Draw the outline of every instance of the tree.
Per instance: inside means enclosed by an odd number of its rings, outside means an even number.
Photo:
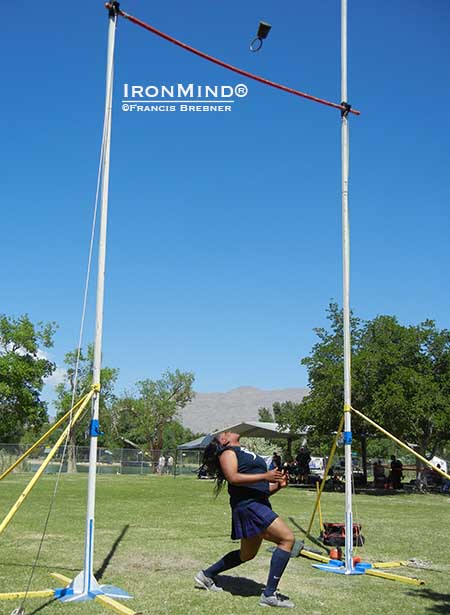
[[[274,402],[271,409],[264,407],[259,408],[258,412],[260,421],[277,423],[282,427],[286,427],[291,425],[293,417],[299,418],[301,410],[300,402],[286,401],[284,402]],[[271,448],[282,451],[282,456],[286,459],[291,458],[292,456],[291,444],[286,441],[282,442],[278,439],[268,439],[267,442]],[[299,439],[304,436],[298,436]]]
[[[67,367],[64,381],[55,387],[57,398],[55,405],[58,411],[57,418],[68,411],[72,405],[72,398],[75,402],[88,393],[93,383],[93,369],[94,349],[91,343],[87,349],[87,353],[80,352],[77,378],[75,383],[78,349],[67,353],[63,361]],[[100,427],[104,435],[100,436],[98,441],[100,446],[109,446],[113,439],[111,432],[111,407],[115,400],[114,391],[114,386],[118,376],[119,370],[115,368],[103,367],[100,373],[101,384],[99,413],[100,417]],[[86,434],[89,422],[89,411],[84,419],[79,421],[70,435],[69,441],[68,464],[68,472],[76,472],[76,446],[86,445]]]
[[[371,321],[363,321],[351,316],[352,347],[352,405],[402,440],[417,443],[421,454],[431,455],[450,438],[450,331],[438,330],[434,321],[429,320],[414,326],[402,326],[394,316],[379,316]],[[342,313],[333,302],[328,309],[329,329],[321,328],[315,330],[319,338],[310,355],[301,361],[308,369],[310,393],[293,412],[286,412],[277,419],[292,429],[308,424],[313,425],[316,433],[320,435],[328,435],[336,431],[343,411],[343,336]],[[366,436],[379,436],[377,431],[357,416],[352,415],[352,430],[355,436],[361,440],[361,447],[364,452]]]
[[[149,379],[140,381],[136,384],[137,394],[127,393],[114,406],[113,420],[115,432],[123,437],[127,437],[135,442],[145,444],[148,450],[161,450],[163,446],[164,429],[178,418],[179,412],[186,404],[192,400],[195,394],[192,388],[194,380],[194,374],[187,372],[182,372],[177,369],[173,372],[167,371],[163,373],[161,378],[153,381]]]
[[[309,356],[302,359],[301,363],[307,367],[310,392],[302,401],[289,408],[285,408],[279,418],[283,427],[289,427],[293,430],[298,430],[307,425],[313,425],[316,433],[329,435],[337,430],[343,409],[343,316],[336,303],[331,303],[327,310],[327,317],[330,322],[329,330],[323,327],[314,329],[319,340],[313,347]],[[351,320],[352,342],[352,351],[356,349],[360,335],[360,320],[352,316]]]
[[[173,421],[164,425],[162,436],[162,444],[161,449],[167,451],[176,449],[177,446],[184,443],[195,439],[201,436],[201,434],[197,434],[186,428],[178,421]]]
[[[355,407],[359,397],[370,412],[369,416],[402,440],[417,443],[420,454],[432,456],[443,446],[450,436],[450,331],[438,330],[434,321],[428,320],[415,326],[406,327],[399,324],[395,317],[381,316],[365,324],[361,341],[361,348],[355,359]]]
[[[258,416],[260,421],[265,422],[274,422],[274,417],[272,412],[269,408],[265,407],[260,407],[258,410]]]
[[[52,374],[55,369],[55,364],[47,359],[41,350],[53,347],[53,338],[56,328],[56,323],[38,323],[34,325],[26,314],[17,318],[9,317],[5,315],[0,315],[0,411],[1,415],[0,428],[0,442],[18,442],[26,430],[38,430],[47,420],[47,405],[40,398],[44,384],[44,380]]]

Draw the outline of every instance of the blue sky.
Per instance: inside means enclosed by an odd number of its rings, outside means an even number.
[[[120,368],[119,391],[142,378],[156,378],[167,368],[195,371],[198,391],[223,391],[245,384],[267,389],[307,385],[307,375],[298,360],[309,353],[315,340],[313,328],[325,324],[325,309],[332,298],[341,303],[340,113],[248,80],[187,53],[122,19],[117,33],[104,334],[104,364]],[[450,5],[446,0],[361,1],[349,0],[349,100],[363,115],[350,119],[351,306],[365,320],[380,314],[395,314],[404,325],[434,318],[440,327],[449,327],[448,246],[450,186],[450,63]],[[3,72],[1,169],[3,205],[1,255],[3,270],[1,312],[14,316],[27,312],[34,321],[53,320],[60,324],[50,356],[61,366],[64,354],[77,344],[103,116],[107,15],[102,2],[34,4],[20,0],[3,6],[4,29],[0,42]],[[125,11],[210,54],[265,77],[333,101],[340,101],[340,3],[336,0],[316,2],[173,2],[155,3],[131,0],[121,3]],[[236,103],[231,113],[124,113],[121,109],[123,84],[190,84],[248,84],[249,95]],[[260,20],[271,22],[273,28],[261,52],[252,54],[247,48]],[[91,287],[85,341],[93,340],[95,286]]]

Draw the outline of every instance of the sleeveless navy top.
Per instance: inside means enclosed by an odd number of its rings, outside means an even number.
[[[256,501],[263,501],[267,499],[270,493],[269,483],[266,479],[258,482],[244,485],[234,485],[228,484],[228,492],[230,496],[230,504],[233,509],[238,506],[243,506],[248,503]],[[267,472],[267,465],[264,458],[242,447],[228,446],[222,450],[233,450],[236,454],[238,465],[238,472],[244,474],[262,474]]]

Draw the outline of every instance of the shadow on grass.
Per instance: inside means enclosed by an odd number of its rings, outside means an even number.
[[[373,489],[356,489],[356,493],[358,494],[374,496],[402,496],[411,495],[411,493],[405,490]]]
[[[95,578],[99,581],[101,580],[107,568],[117,549],[124,537],[130,526],[128,524],[123,527],[121,532],[117,538],[114,542],[109,552],[102,563],[100,567],[94,574]]]
[[[102,578],[105,572],[119,545],[120,544],[129,528],[129,525],[125,525],[117,538],[114,542],[109,552],[102,563],[100,567],[95,573],[94,575],[98,581]],[[53,598],[42,604],[29,613],[27,610],[27,615],[34,615],[44,610],[48,606],[52,604],[58,600],[55,598]],[[9,566],[30,566],[23,564],[9,564]],[[39,566],[39,568],[49,568],[51,567],[45,566]],[[2,565],[1,561],[0,565]]]
[[[215,534],[202,534],[202,540],[211,539],[226,539],[230,537],[229,533],[222,532]],[[154,542],[159,543],[161,542],[161,537],[158,535],[146,537],[146,543]],[[171,542],[169,541],[178,542],[181,538],[177,535],[173,536],[164,536],[164,542]],[[183,542],[194,541],[198,541],[198,536],[183,536]]]
[[[36,608],[32,611],[26,611],[27,615],[34,615],[42,611],[48,606],[55,602],[56,602],[57,599],[56,598],[52,598],[45,603]]]
[[[450,614],[450,593],[442,593],[434,591],[430,589],[422,589],[414,592],[409,595],[411,595],[425,599],[429,601],[433,601],[433,604],[426,607],[426,613],[435,614],[446,615]]]
[[[260,596],[265,586],[250,579],[243,577],[239,577],[220,575],[215,578],[215,583],[225,591],[234,595],[242,596],[243,597]]]
[[[62,566],[58,564],[42,565],[39,564],[35,566],[36,569],[47,570],[51,570],[52,572],[56,570],[62,570],[72,572],[78,572],[80,568],[71,568]],[[0,560],[0,567],[3,566],[10,568],[13,567],[23,568],[27,568],[31,569],[33,565],[30,563],[21,563],[1,562]]]

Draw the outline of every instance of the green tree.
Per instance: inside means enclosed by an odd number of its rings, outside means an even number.
[[[55,323],[38,323],[34,325],[26,314],[17,318],[9,317],[5,315],[0,315],[0,442],[18,442],[26,430],[38,430],[48,420],[46,403],[40,399],[45,379],[49,377],[55,369],[55,365],[43,355],[42,349],[47,349],[53,347],[53,338],[56,327]]]
[[[297,425],[303,428],[304,424],[300,425],[299,419],[302,408],[300,402],[287,401],[283,402],[274,402],[271,409],[264,407],[259,408],[258,412],[259,416],[259,420],[266,422],[278,423],[282,428],[291,426],[294,416]],[[291,448],[286,440],[274,439],[267,439],[266,442],[268,446],[274,450],[279,450],[285,460],[296,456],[292,452]],[[298,439],[303,439],[304,436],[299,436]],[[297,446],[294,443],[294,448]]]
[[[179,421],[172,421],[163,426],[162,441],[162,450],[167,451],[172,451],[179,445],[197,438],[202,434],[192,432],[190,429],[184,427]]]
[[[300,430],[306,426],[313,426],[313,431],[308,436],[308,441],[316,435],[319,437],[323,435],[328,436],[337,430],[343,409],[343,321],[342,314],[336,303],[331,303],[327,310],[327,317],[330,323],[329,328],[322,327],[313,329],[319,340],[313,347],[309,356],[302,359],[301,363],[307,367],[310,392],[301,402],[285,406],[279,414],[278,419],[281,425],[294,431]],[[353,353],[360,335],[360,321],[352,316],[351,323]]]
[[[450,435],[450,331],[438,330],[434,321],[428,320],[415,326],[402,327],[393,316],[380,316],[364,325],[360,348],[354,360],[355,385],[354,390],[354,406],[368,409],[367,415],[404,441],[415,442],[423,455],[433,455],[444,446]]]
[[[76,368],[78,349],[67,353],[64,359],[66,370],[64,381],[56,386],[57,399],[55,403],[58,418],[72,407],[72,399],[76,401],[89,392],[93,382],[93,369],[94,349],[91,343],[87,349],[86,355],[80,350],[78,372],[76,376]],[[101,385],[99,413],[100,417],[100,428],[104,435],[99,436],[98,442],[100,446],[110,446],[113,440],[111,421],[111,408],[115,400],[114,388],[119,372],[117,368],[103,367],[100,374]],[[68,464],[68,472],[76,472],[76,446],[82,446],[87,444],[86,437],[90,418],[90,414],[88,410],[83,419],[79,421],[70,435],[69,441]]]
[[[114,404],[113,416],[114,428],[116,434],[146,446],[148,450],[161,450],[164,445],[164,429],[178,419],[179,412],[186,404],[192,400],[195,394],[192,388],[194,380],[194,374],[187,372],[182,372],[177,369],[173,372],[167,371],[163,373],[161,378],[157,380],[140,380],[136,385],[137,390],[136,394],[128,393]]]
[[[351,316],[352,345],[352,405],[402,440],[417,443],[421,454],[432,455],[450,439],[450,331],[438,330],[434,321],[429,320],[414,326],[402,326],[394,316],[379,316],[369,322]],[[343,326],[342,313],[334,302],[328,308],[329,328],[314,329],[319,339],[309,355],[301,361],[308,369],[310,393],[297,407],[279,414],[278,421],[292,429],[297,429],[305,425],[313,425],[315,434],[319,436],[328,436],[336,431],[343,411]],[[364,451],[366,437],[378,437],[380,433],[353,414],[352,427],[355,437],[360,439],[362,452]]]
[[[260,421],[265,422],[274,422],[274,417],[272,412],[269,408],[265,407],[260,407],[258,410],[258,416]]]

